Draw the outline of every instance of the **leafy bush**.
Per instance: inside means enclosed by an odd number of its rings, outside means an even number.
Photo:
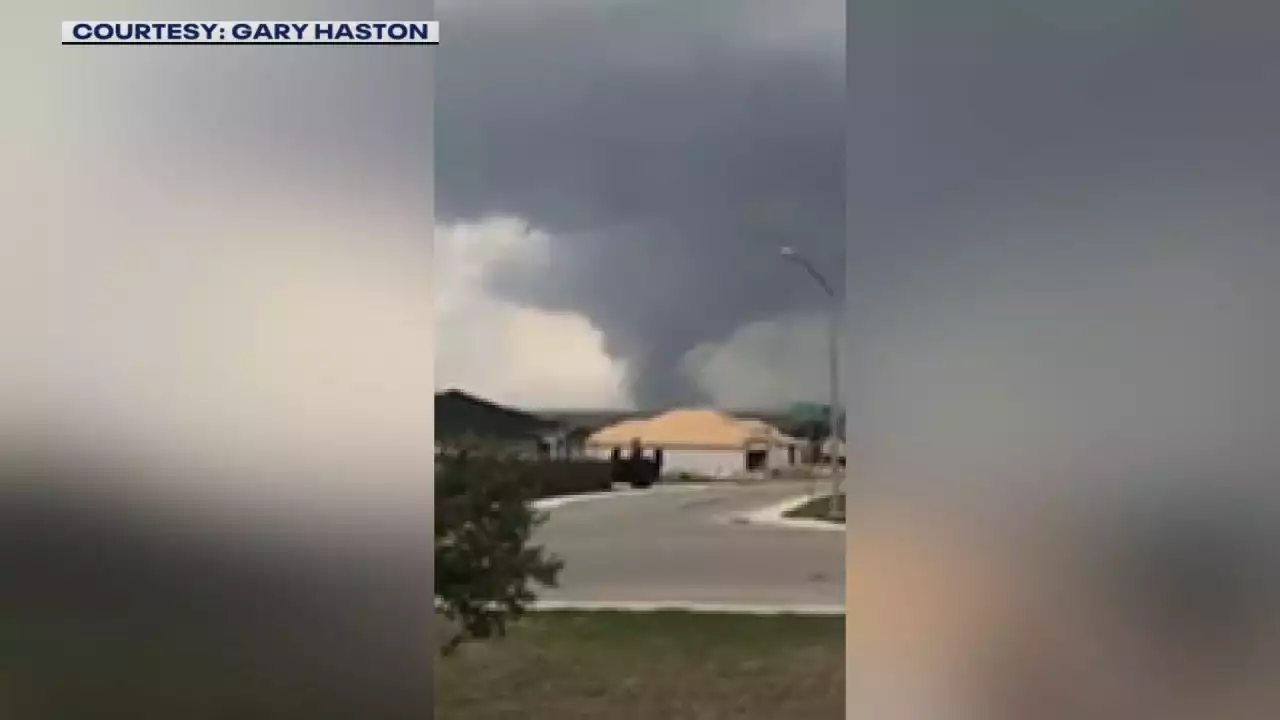
[[[555,587],[562,562],[531,542],[532,533],[544,518],[530,508],[529,500],[547,487],[529,481],[527,473],[531,464],[497,456],[462,452],[438,458],[435,479],[435,594],[437,609],[458,628],[441,649],[448,654],[464,641],[504,635],[509,623],[519,619],[536,598],[532,584]]]
[[[501,451],[481,445],[474,447],[455,446],[438,456],[435,479],[435,594],[438,608],[459,629],[443,647],[447,653],[467,639],[483,639],[504,634],[509,623],[519,618],[535,598],[534,584],[554,587],[562,562],[531,543],[532,532],[545,519],[530,507],[530,501],[546,497],[602,491],[613,488],[610,462],[597,460],[535,460],[506,456]]]

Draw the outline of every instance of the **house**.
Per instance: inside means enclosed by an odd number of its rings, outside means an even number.
[[[565,459],[582,456],[587,431],[531,413],[495,403],[456,389],[451,389],[435,395],[435,431],[437,451],[465,443],[477,443],[519,456]]]
[[[824,464],[831,464],[833,456],[838,465],[845,466],[847,462],[847,446],[846,441],[842,438],[829,438],[822,442],[820,456],[817,460]]]
[[[589,456],[607,459],[616,451],[628,455],[636,442],[651,457],[659,448],[663,455],[663,474],[687,474],[724,477],[787,467],[796,463],[801,442],[788,436],[762,420],[742,420],[721,412],[709,409],[683,409],[670,411],[649,419],[622,421],[591,434],[586,441],[586,450]]]
[[[806,462],[817,464],[829,463],[833,450],[840,463],[844,461],[844,445],[846,418],[845,412],[839,412],[836,424],[836,434],[839,439],[834,441],[830,434],[830,406],[814,403],[804,402],[793,404],[780,424],[785,427],[794,435],[806,439],[804,454]]]

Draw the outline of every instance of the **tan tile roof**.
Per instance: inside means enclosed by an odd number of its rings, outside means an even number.
[[[632,439],[639,436],[642,426],[646,424],[647,420],[625,420],[596,431],[587,437],[586,444],[603,445],[626,445],[631,443]]]
[[[588,444],[603,445],[628,446],[637,438],[645,445],[673,446],[682,445],[693,445],[704,447],[742,448],[753,442],[769,442],[775,444],[784,444],[792,440],[775,428],[759,420],[742,421],[713,409],[681,409],[667,412],[650,419],[625,421],[598,431],[587,439]]]
[[[740,421],[744,426],[748,427],[753,434],[770,438],[776,442],[783,444],[793,444],[803,442],[803,441],[788,435],[770,423],[757,419],[748,419]]]

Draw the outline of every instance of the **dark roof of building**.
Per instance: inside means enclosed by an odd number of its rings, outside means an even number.
[[[563,427],[562,422],[498,404],[456,389],[450,389],[435,395],[435,432],[437,439],[451,439],[467,437],[490,439],[515,439],[533,436]]]
[[[637,419],[649,417],[653,413],[619,410],[546,410],[538,411],[538,415],[572,427],[593,431],[629,419]]]

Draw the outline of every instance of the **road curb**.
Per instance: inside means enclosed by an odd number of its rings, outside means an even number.
[[[548,511],[569,505],[596,500],[642,496],[656,492],[691,492],[709,489],[707,485],[684,484],[674,485],[656,486],[644,489],[618,489],[607,491],[541,498],[530,503],[531,508],[540,511]]]
[[[797,615],[824,617],[843,617],[846,609],[841,605],[820,604],[764,605],[724,603],[668,601],[547,601],[536,601],[529,610],[543,612],[566,611],[604,611],[645,613],[669,611],[699,613],[738,614],[764,616]]]
[[[811,501],[814,496],[803,495],[757,510],[732,516],[730,523],[793,529],[799,529],[842,533],[846,531],[846,525],[807,518],[789,518],[784,515]]]

